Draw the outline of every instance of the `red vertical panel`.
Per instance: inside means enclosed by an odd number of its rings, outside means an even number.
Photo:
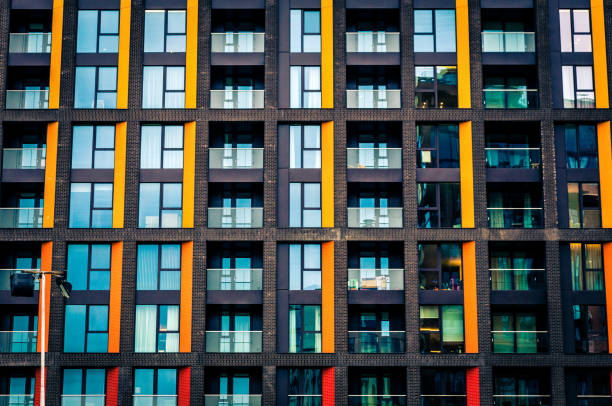
[[[107,369],[106,376],[106,406],[114,406],[118,404],[118,380],[119,374],[118,367],[116,367]]]
[[[323,369],[322,376],[322,406],[334,406],[335,402],[335,372],[333,367]]]
[[[39,405],[40,403],[40,381],[41,377],[40,368],[36,368],[35,375],[35,386],[34,395],[35,393],[34,400],[34,405]]]
[[[468,368],[466,372],[466,386],[467,402],[467,406],[480,406],[480,400],[479,377],[479,368],[475,367],[476,368]]]
[[[178,406],[190,406],[190,367],[185,367],[178,370]]]

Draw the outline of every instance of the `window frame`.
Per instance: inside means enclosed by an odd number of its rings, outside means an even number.
[[[65,315],[64,330],[64,342],[63,353],[108,353],[109,327],[109,304],[67,304],[65,307],[64,317]],[[66,351],[67,335],[71,329],[68,329],[68,318],[66,315],[69,307],[85,307],[85,313],[83,333],[83,351]],[[92,307],[106,308],[106,312],[107,316],[106,321],[106,330],[90,330],[90,315]],[[106,350],[102,352],[97,352],[89,351],[88,345],[89,341],[89,337],[91,334],[96,335],[106,335]],[[75,335],[71,334],[70,337],[70,341],[75,340]]]
[[[310,9],[292,8],[289,12],[290,17],[289,20],[289,53],[321,53],[321,9]],[[295,11],[299,11],[300,15],[300,23],[299,34],[300,38],[299,51],[294,51],[292,48],[291,37],[292,39],[291,14]],[[318,33],[314,32],[313,33],[305,32],[305,14],[308,12],[315,12],[319,14],[319,29]],[[319,36],[319,51],[310,51],[306,52],[304,51],[305,37],[308,36]]]
[[[159,392],[159,378],[158,374],[159,370],[170,370],[174,371],[175,375],[175,393],[172,395],[165,394],[161,396],[171,396],[178,397],[178,392],[179,378],[178,380],[179,372],[179,368],[151,368],[141,367],[139,368],[134,368],[133,386],[133,390],[136,391],[136,370],[149,370],[153,371],[153,381],[151,386],[153,387],[152,394],[139,394],[145,396],[160,396]]]
[[[599,151],[597,129],[595,125],[584,123],[586,124],[565,124],[563,127],[563,133],[565,152],[566,169],[599,169]],[[592,167],[584,167],[580,165],[583,155],[588,156],[585,149],[581,147],[580,138],[584,127],[591,127],[592,133],[594,137],[594,145],[595,149],[593,158],[596,165]],[[568,149],[569,139],[568,130],[573,129],[575,140],[575,145],[574,145],[577,157],[578,166],[574,167],[569,166],[570,159],[568,157]]]
[[[572,324],[574,331],[580,333],[580,341],[578,341],[576,336],[573,334],[574,353],[579,354],[593,354],[608,353],[609,344],[608,336],[606,333],[608,329],[606,315],[607,317],[606,306],[602,304],[573,304],[571,309],[572,313]],[[583,351],[584,346],[590,342],[589,338],[593,333],[595,331],[599,332],[597,337],[604,337],[607,344],[605,351],[595,352],[588,351]],[[591,307],[598,307],[601,311],[601,320],[605,322],[602,331],[595,330],[590,326],[590,322],[588,315]],[[579,308],[580,318],[576,319],[576,308]]]
[[[180,337],[181,324],[180,323],[180,304],[137,304],[135,310],[136,311],[134,321],[135,319],[134,332],[134,352],[137,353],[147,354],[166,353],[179,353],[180,349],[177,342],[177,351],[160,351],[160,338],[162,334],[175,334]],[[154,351],[136,351],[136,344],[139,336],[136,330],[137,324],[136,322],[137,316],[137,310],[139,306],[155,306],[155,315],[156,323],[154,327],[155,340],[154,347]],[[169,307],[176,307],[178,310],[177,324],[178,330],[161,330],[161,307],[171,308]],[[166,317],[167,315],[167,309],[166,311]]]
[[[69,215],[69,228],[112,228],[112,224],[114,192],[114,184],[107,182],[71,182],[70,184],[71,188],[70,192]],[[88,214],[89,212],[87,227],[77,227],[70,225],[70,210],[73,206],[72,197],[72,187],[77,184],[82,185],[89,185],[89,205]],[[95,189],[96,185],[110,185],[111,189],[111,207],[95,207]],[[111,211],[111,220],[110,224],[106,226],[94,227],[92,222],[95,211]]]
[[[84,128],[91,127],[93,131],[92,136],[91,161],[91,165],[89,168],[77,167],[74,166],[74,155],[75,151],[72,147],[72,152],[71,169],[114,169],[115,152],[116,140],[116,127],[113,125],[91,124],[78,124],[72,126],[72,142],[71,146],[74,146],[75,134],[75,128]],[[98,130],[101,127],[107,127],[113,129],[113,148],[98,148],[97,145],[98,135],[99,137]],[[96,152],[104,152],[107,151],[113,151],[113,163],[112,167],[97,167],[96,162]]]
[[[149,228],[153,229],[160,228],[182,228],[183,193],[182,192],[183,185],[182,182],[139,182],[139,228]],[[140,212],[142,204],[142,185],[145,184],[154,185],[158,185],[158,195],[159,199],[158,204],[158,216],[157,227],[147,227],[145,222],[145,225],[141,225],[140,218]],[[180,185],[181,189],[180,198],[180,207],[168,207],[164,206],[164,185]],[[180,211],[180,216],[179,221],[176,227],[164,226],[162,221],[163,219],[164,211]]]
[[[77,12],[77,27],[76,53],[79,54],[117,54],[119,46],[119,38],[120,16],[120,10],[114,9],[79,9]],[[96,12],[97,24],[95,37],[96,49],[94,52],[79,52],[78,49],[79,40],[78,35],[78,27],[80,23],[79,13],[84,12]],[[102,13],[116,13],[116,17],[117,33],[102,32]],[[101,48],[100,44],[102,37],[116,37],[117,45],[117,51],[104,51],[99,48]]]
[[[184,169],[184,152],[185,142],[184,125],[176,124],[166,124],[142,124],[140,134],[140,169]],[[160,148],[160,167],[143,167],[143,139],[143,127],[158,127],[161,129]],[[182,137],[181,142],[182,148],[165,148],[166,131],[168,127],[180,127]],[[165,166],[165,152],[177,152],[179,151],[182,153],[181,166],[177,167]]]
[[[321,228],[322,220],[322,195],[321,182],[289,182],[289,228]],[[295,218],[293,223],[292,220],[292,189],[293,189],[292,185],[299,185],[300,193],[300,212],[299,225],[295,225]],[[305,194],[306,185],[318,185],[319,189],[319,207],[306,207],[305,200],[306,192]],[[318,212],[320,213],[318,226],[311,226],[313,225],[304,226],[306,213],[309,212]]]
[[[458,108],[458,84],[454,84],[457,94],[455,99],[453,105],[447,106],[440,106],[439,81],[439,76],[445,68],[450,71],[454,70],[455,78],[457,79],[457,65],[414,65],[415,81],[415,86],[414,90],[415,94],[415,101],[414,105],[416,109],[433,109]],[[427,88],[419,88],[419,80],[418,71],[424,69],[429,69],[429,68],[433,69],[433,86],[431,89]],[[433,94],[435,105],[432,106],[418,103],[423,100],[419,98],[425,95],[428,94]]]
[[[443,242],[418,242],[417,249],[419,261],[418,267],[419,279],[419,289],[422,290],[449,291],[463,291],[463,281],[461,277],[463,273],[463,255],[461,243]],[[444,257],[442,246],[455,246],[458,248],[459,256],[461,263],[459,269],[459,278],[456,282],[456,285],[450,289],[441,287],[441,283],[438,282],[438,286],[430,288],[425,287],[421,279],[422,273],[437,273],[437,281],[441,281],[444,281],[443,274],[443,264],[445,259],[449,259],[452,257]],[[421,250],[425,248],[424,246],[436,246],[436,252],[437,266],[433,268],[422,267],[420,262]],[[425,255],[427,251],[423,251]]]
[[[144,19],[143,26],[144,24],[143,39],[143,53],[182,53],[186,52],[187,20],[187,10],[183,9],[144,9]],[[163,30],[162,37],[163,35],[163,41],[162,50],[150,51],[147,50],[147,38],[145,34],[147,29],[146,24],[146,17],[147,13],[162,13],[162,11],[164,15]],[[185,29],[185,33],[170,33],[168,30],[168,14],[172,12],[173,13],[181,12],[184,13],[185,19],[185,23],[184,25]],[[181,37],[181,36],[185,38],[185,43],[184,41],[185,48],[184,50],[172,51],[168,51],[168,38],[171,37]]]
[[[436,351],[427,352],[423,336],[439,335],[439,340],[440,350],[438,354],[461,354],[465,352],[465,310],[463,305],[455,305],[447,304],[449,305],[437,304],[419,304],[419,320],[420,354],[428,354],[437,353]],[[454,350],[450,350],[444,346],[445,341],[443,340],[444,334],[443,308],[447,308],[448,307],[460,307],[462,310],[463,320],[462,318],[463,334],[463,342]],[[423,319],[420,314],[422,307],[436,307],[438,314],[437,320],[438,322],[438,331],[422,331],[423,326],[422,320],[431,320],[434,318],[427,318]]]
[[[562,73],[563,105],[563,109],[592,109],[596,107],[595,81],[593,65],[562,65]],[[578,89],[578,78],[577,69],[580,68],[590,68],[592,89]],[[582,106],[579,102],[578,94],[588,94],[586,93],[592,94],[592,104]],[[566,99],[566,84],[565,80],[566,78],[572,82],[567,84],[568,88],[571,83],[572,90],[572,99]],[[570,78],[566,76],[568,69],[571,69],[572,76]],[[568,105],[571,100],[571,107]]]
[[[288,270],[289,290],[296,291],[301,291],[305,290],[312,291],[320,291],[322,288],[322,248],[320,243],[289,243],[289,266]],[[300,278],[299,285],[299,289],[292,288],[291,256],[292,252],[291,247],[293,246],[298,246],[300,250],[300,267],[299,272]],[[319,255],[319,268],[305,268],[305,245],[317,246]],[[311,273],[318,272],[319,278],[319,284],[318,288],[314,289],[304,289],[304,272],[309,272]]]
[[[139,243],[137,246],[137,256],[136,260],[137,268],[137,278],[136,291],[181,291],[180,280],[181,269],[182,253],[182,248],[180,243],[163,243],[159,244],[153,243]],[[157,287],[154,289],[138,289],[138,263],[140,256],[140,246],[155,246],[157,250],[157,259],[156,282]],[[179,268],[163,268],[163,246],[178,246],[179,258]],[[179,284],[178,289],[161,289],[161,280],[162,272],[171,272],[179,274]]]
[[[568,244],[570,259],[570,267],[569,269],[572,288],[570,289],[574,292],[601,292],[605,291],[605,283],[603,261],[603,246],[601,243],[593,242],[571,242]],[[587,245],[592,245],[599,246],[599,257],[598,259],[601,265],[601,268],[588,268],[586,267],[589,261],[587,258]],[[573,267],[575,258],[572,254],[572,245],[579,245],[580,251],[580,275],[579,277],[581,286],[578,289],[575,285]],[[587,275],[589,273],[594,273],[598,274],[598,279],[602,281],[601,289],[588,289],[589,285]]]
[[[457,53],[456,34],[454,38],[455,42],[454,51],[438,51],[437,24],[437,11],[452,11],[455,18],[455,24],[452,30],[456,33],[456,10],[454,9],[439,8],[425,9],[417,9],[419,8],[413,10],[413,16],[412,21],[414,25],[413,40],[414,44],[413,49],[414,53]],[[416,31],[417,24],[416,23],[417,18],[416,13],[424,11],[430,12],[431,31]],[[432,36],[432,41],[433,49],[429,51],[417,51],[416,46],[419,37],[423,37],[426,36]]]
[[[110,291],[111,260],[112,254],[112,244],[100,243],[91,243],[69,242],[66,249],[66,253],[67,265],[70,261],[69,260],[70,246],[76,246],[83,245],[87,247],[87,261],[86,284],[86,289],[83,290],[92,291]],[[109,266],[108,268],[92,268],[93,246],[108,246],[109,250],[108,260]],[[92,289],[91,284],[91,272],[108,272],[109,288],[107,289]],[[69,274],[67,268],[67,276]],[[77,291],[80,289],[72,289]]]
[[[185,109],[186,78],[186,67],[183,65],[143,65],[142,101],[141,106],[143,110],[156,109]],[[161,95],[161,106],[150,107],[150,106],[145,107],[145,94],[144,90],[146,86],[144,82],[145,78],[145,70],[148,68],[162,68]],[[169,68],[183,68],[183,86],[182,90],[167,90],[168,82],[167,78],[168,76],[167,72]],[[167,105],[168,94],[183,94],[183,107],[167,106]]]
[[[591,12],[590,8],[563,8],[559,10],[559,18],[560,40],[561,53],[593,53],[593,38],[592,40],[593,33],[591,16]],[[574,20],[576,11],[585,11],[588,13],[588,17],[589,31],[583,32],[575,31],[575,25]],[[570,44],[565,45],[570,45],[571,51],[564,50],[564,44],[563,25],[561,16],[563,12],[569,12],[570,32],[569,32],[571,39]],[[576,35],[588,35],[590,38],[590,51],[575,51],[576,39]]]
[[[106,396],[107,386],[106,378],[107,372],[106,368],[79,368],[69,367],[67,368],[63,368],[62,373],[62,396],[67,395],[73,395],[71,394],[64,394],[64,386],[66,379],[65,375],[65,371],[70,370],[77,370],[81,372],[81,395],[100,396]],[[87,374],[90,370],[99,371],[104,371],[104,378],[101,382],[104,388],[104,392],[100,394],[88,393],[87,386],[88,379]],[[100,382],[97,383],[100,384]],[[85,391],[85,393],[82,392]]]
[[[417,141],[417,169],[460,168],[460,154],[459,131],[459,127],[457,124],[449,123],[416,123]],[[441,159],[440,155],[440,138],[439,133],[440,126],[454,127],[457,140],[456,160],[456,166],[440,166]],[[428,147],[418,146],[421,128],[425,126],[429,126],[435,138],[435,147]],[[422,155],[423,151],[435,151],[435,166],[423,166]],[[419,161],[421,162],[419,166]]]
[[[317,341],[322,345],[322,317],[321,313],[322,309],[321,305],[317,304],[313,305],[305,304],[289,304],[289,314],[291,314],[292,310],[299,308],[299,315],[300,319],[295,331],[296,335],[295,339],[296,343],[296,351],[292,352],[289,346],[289,353],[322,353],[322,348],[320,351],[316,351]],[[319,311],[320,321],[319,319],[320,329],[318,330],[308,330],[304,329],[305,319],[304,315],[306,306],[311,307],[318,307]],[[314,341],[315,347],[313,351],[304,351],[304,336],[307,334],[312,334],[315,339]],[[289,334],[291,334],[291,325],[289,325]],[[318,336],[319,340],[316,340]]]
[[[80,65],[75,67],[75,79],[74,102],[74,109],[117,109],[117,90],[118,70],[118,66],[86,66]],[[91,104],[87,106],[77,106],[77,91],[79,87],[78,83],[84,83],[81,85],[91,85],[91,83],[76,81],[77,75],[77,71],[81,69],[94,69],[93,93],[94,97]],[[114,85],[114,89],[100,89],[100,69],[110,70],[114,69],[115,80]],[[99,101],[105,100],[98,97],[103,94],[114,95],[114,106],[105,107],[107,106],[99,107]]]
[[[320,109],[322,101],[322,88],[321,65],[290,65],[290,84],[289,88],[290,94],[290,108],[297,109]],[[314,68],[318,68],[319,72],[319,89],[306,89],[306,75],[305,73],[307,68],[311,69]],[[297,97],[292,97],[291,93],[294,88],[290,85],[295,81],[291,78],[294,68],[298,68],[300,77],[297,82],[299,86],[297,90],[299,93],[299,106],[291,105],[291,103],[295,98],[297,101]],[[319,103],[314,107],[306,106],[306,101],[311,100],[311,95],[315,96],[318,94]]]
[[[321,169],[322,145],[322,133],[320,124],[289,124],[289,139],[290,169]],[[318,128],[318,141],[319,147],[317,148],[305,147],[306,127],[314,127]],[[300,161],[299,166],[295,166],[296,164],[292,163],[293,153],[293,138],[291,135],[293,128],[299,128],[300,143],[299,148]],[[314,167],[305,167],[304,165],[306,152],[318,152],[318,166]]]
[[[568,226],[573,229],[596,229],[602,227],[601,210],[601,196],[599,182],[567,182],[568,200],[568,217],[569,221]],[[592,207],[585,208],[585,193],[584,186],[587,185],[596,185],[598,193],[597,197],[599,202],[598,210],[596,210]],[[599,212],[599,226],[585,227],[585,211]],[[572,200],[572,194],[577,195],[578,201],[578,221],[576,224],[573,220],[571,204]],[[570,189],[573,187],[577,187],[577,193],[573,193]]]
[[[448,229],[462,228],[460,184],[459,182],[417,182],[417,227],[420,229],[439,229],[450,228]],[[444,185],[457,185],[458,191],[458,201],[459,223],[446,226],[442,226],[442,199],[441,186]],[[435,185],[436,189],[436,206],[426,207],[422,207],[418,200],[419,200],[419,189],[424,188],[422,185]],[[420,215],[427,212],[436,213],[437,225],[432,225],[433,216],[428,222],[421,222]],[[429,224],[432,226],[426,227],[426,224]],[[426,197],[424,194],[422,198]]]

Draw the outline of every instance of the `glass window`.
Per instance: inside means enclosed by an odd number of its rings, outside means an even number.
[[[78,17],[77,40],[77,53],[117,53],[119,42],[119,10],[78,10]]]
[[[419,285],[421,290],[462,290],[462,253],[460,244],[418,244],[419,260],[419,277],[420,281]]]
[[[415,66],[415,72],[416,76],[415,105],[418,108],[456,108],[458,104],[457,75],[457,70],[456,66]]]
[[[595,108],[595,99],[593,73],[592,66],[563,66],[562,70],[563,92],[564,108]]]
[[[156,52],[160,53],[165,52],[169,53],[176,52],[186,52],[186,10],[145,10],[145,29],[144,52]]]
[[[182,183],[140,183],[140,190],[139,215],[139,228],[178,228],[182,226]]]
[[[180,290],[181,250],[181,244],[164,244],[160,245],[148,244],[139,244],[137,256],[137,290]]]
[[[89,352],[100,353],[108,351],[108,305],[66,305],[65,316],[64,341],[64,352]]]
[[[601,213],[599,191],[599,183],[583,183],[569,182],[568,187],[569,228],[601,228]]]
[[[290,108],[321,108],[321,77],[320,66],[290,66]]]
[[[461,222],[460,183],[417,183],[418,222],[419,228],[461,228]]]
[[[463,305],[447,305],[441,306],[431,305],[429,306],[420,306],[420,331],[421,353],[462,353],[464,349]]]
[[[69,227],[74,228],[108,228],[112,227],[113,183],[71,183],[70,202]]]
[[[98,400],[103,401],[104,399],[106,382],[106,369],[65,369],[63,373],[63,378],[62,395],[70,396],[89,395],[88,399],[96,403]],[[65,401],[70,398],[63,398],[63,404],[70,403]],[[73,398],[76,400],[81,401],[79,398]]]
[[[136,305],[135,336],[135,352],[179,352],[179,305]]]
[[[114,169],[115,126],[99,125],[76,125],[73,127],[72,150],[72,169]]]
[[[146,109],[177,108],[184,108],[185,104],[185,66],[143,66],[143,91],[142,108]]]
[[[321,289],[321,244],[289,244],[289,290],[316,290]]]
[[[163,396],[156,399],[157,404],[176,404],[177,390],[177,369],[141,369],[139,368],[134,370],[134,396],[143,396],[144,404],[149,404],[154,401],[147,396]]]
[[[589,305],[583,304],[581,305],[573,305],[574,335],[576,353],[608,353],[608,343],[606,314],[604,306],[600,305]]]
[[[321,52],[321,39],[320,10],[310,10],[292,9],[290,12],[290,52]]]
[[[320,125],[290,125],[290,168],[321,168],[321,129]]]
[[[321,305],[289,305],[289,352],[292,353],[300,352],[305,353],[321,353]]]
[[[117,92],[117,67],[103,67],[77,66],[75,69],[75,96],[74,107],[88,109],[112,109],[116,108]]]
[[[430,124],[417,124],[417,168],[459,168],[459,133],[458,126],[454,124],[442,124],[438,125]]]
[[[67,253],[67,279],[72,285],[73,290],[110,290],[110,280],[111,244],[68,244]]]
[[[546,351],[546,342],[543,336],[542,328],[538,328],[537,315],[531,312],[497,312],[492,314],[492,330],[493,352],[498,353],[536,353]]]
[[[289,227],[321,227],[321,183],[289,183]]]
[[[467,391],[465,373],[465,369],[461,368],[451,368],[446,367],[442,368],[423,368],[420,373],[421,377],[421,397],[423,406],[466,406],[466,395]]]
[[[572,286],[572,290],[577,291],[602,291],[604,287],[602,248],[602,244],[584,243],[569,243],[570,255],[570,263]]]
[[[577,9],[573,10],[567,9],[559,9],[560,23],[561,52],[592,52],[591,30],[590,23],[590,10],[586,9]]]
[[[183,168],[183,133],[184,127],[180,125],[143,125],[141,128],[141,169],[179,169]]]
[[[292,396],[307,395],[322,395],[322,373],[321,369],[314,369],[292,368],[288,370],[289,380],[289,388],[288,392],[291,403]],[[312,402],[312,406],[315,406],[315,402]]]
[[[598,148],[596,127],[593,125],[575,125],[569,124],[564,126],[564,130],[566,153],[566,168],[594,169],[598,168]]]
[[[414,52],[456,52],[455,10],[446,10],[442,9],[430,10],[420,10],[414,10],[414,24],[415,29],[414,40]]]

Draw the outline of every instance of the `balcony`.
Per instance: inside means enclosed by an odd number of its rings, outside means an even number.
[[[518,269],[506,268],[491,268],[491,289],[494,291],[525,291],[542,290],[546,288],[546,284],[545,280],[546,272],[543,268]]]
[[[262,290],[262,279],[263,269],[247,269],[243,268],[231,269],[209,269],[207,271],[207,290],[245,291],[258,290]]]
[[[348,402],[349,406],[360,406],[364,405],[373,406],[402,406],[406,405],[406,395],[348,395]]]
[[[214,53],[264,53],[265,33],[261,32],[227,32],[219,33],[213,32],[211,35],[211,51]]]
[[[34,406],[34,394],[0,394],[0,406]]]
[[[46,157],[46,148],[3,148],[3,169],[45,169]]]
[[[219,353],[251,353],[262,352],[262,331],[206,331],[206,352]]]
[[[61,395],[61,406],[105,406],[106,402],[106,397],[104,394],[96,395]],[[156,403],[159,405],[166,405],[163,403]]]
[[[543,225],[543,208],[531,207],[533,208],[487,208],[488,218],[488,228],[541,228]]]
[[[403,208],[399,207],[388,207],[384,208],[376,207],[347,207],[348,227],[351,228],[401,228],[403,225]]]
[[[322,406],[322,395],[289,395],[287,404],[293,406]]]
[[[263,158],[264,152],[263,148],[209,148],[209,169],[263,169]]]
[[[503,331],[491,331],[491,335],[494,353],[539,353],[546,352],[548,347],[547,343],[548,331]]]
[[[393,290],[404,290],[404,269],[376,269],[354,268],[348,268],[348,290],[376,290],[380,291]]]
[[[511,109],[518,109],[537,108],[538,104],[538,89],[514,88],[483,88],[484,102],[484,108]]]
[[[4,207],[0,209],[0,228],[42,228],[43,212],[43,207],[33,208],[4,208]]]
[[[133,395],[133,406],[177,406],[177,395]]]
[[[262,395],[258,394],[204,394],[205,402],[205,406],[261,406],[261,401]]]
[[[540,148],[536,148],[490,147],[485,148],[486,156],[486,168],[529,169],[536,169],[540,168],[541,158],[540,160],[541,154]]]
[[[482,52],[509,52],[532,53],[536,51],[535,38],[535,32],[512,32],[482,31]]]
[[[348,331],[348,351],[351,353],[368,353],[372,354],[389,353],[403,353],[405,350],[405,331]]]
[[[358,32],[346,32],[346,40],[347,52],[388,53],[400,53],[400,32],[370,31],[360,31]]]
[[[48,88],[43,90],[7,90],[6,99],[6,109],[48,109],[49,93]]]
[[[402,169],[402,148],[347,148],[347,168],[352,169]]]
[[[46,33],[38,32],[34,32],[30,33],[10,33],[9,38],[9,53],[42,53],[46,54],[51,52],[51,40],[52,36],[50,32]]]
[[[444,406],[465,405],[467,396],[465,395],[447,395],[433,394],[431,395],[420,395],[421,399],[421,406]]]
[[[0,353],[32,353],[37,352],[37,331],[0,331]]]
[[[208,207],[208,228],[259,228],[263,227],[263,207],[229,207],[225,208],[221,207]]]
[[[347,108],[373,108],[377,109],[400,108],[401,106],[401,89],[376,89],[372,90],[358,89],[347,89]]]
[[[247,90],[211,90],[210,96],[212,109],[260,109],[264,108],[264,90],[258,90],[251,89]]]
[[[529,406],[549,406],[551,403],[551,399],[550,395],[493,395],[493,405],[500,406],[512,405]],[[598,403],[579,403],[580,405],[589,406],[596,406]],[[609,405],[609,399],[607,399],[605,403],[602,403],[602,405]]]

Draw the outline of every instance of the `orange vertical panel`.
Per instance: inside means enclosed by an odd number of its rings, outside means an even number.
[[[333,353],[334,351],[334,299],[334,241],[321,243],[322,271],[321,277],[322,281],[322,306],[321,310],[322,316],[322,353]]]
[[[186,42],[186,67],[185,71],[186,75],[185,82],[185,108],[191,109],[196,108],[197,98],[197,58],[198,36],[198,0],[187,0]]]
[[[49,92],[48,105],[49,109],[55,109],[59,108],[60,85],[61,79],[61,59],[63,35],[63,22],[64,0],[53,0],[52,23],[52,34],[50,59],[49,82]]]
[[[187,122],[184,126],[184,137],[183,184],[182,188],[183,194],[182,221],[182,228],[194,228],[194,209],[195,187],[195,154],[196,132],[196,122]]]
[[[130,34],[131,12],[131,0],[121,0],[120,7],[119,40],[118,65],[117,74],[117,109],[128,109],[129,80]]]
[[[57,160],[58,138],[58,122],[50,122],[47,127],[45,176],[44,193],[43,224],[43,228],[54,228],[54,223],[55,196],[56,190],[56,170]]]
[[[599,163],[601,211],[602,228],[612,228],[612,145],[610,121],[606,121],[598,124],[597,129]]]
[[[458,108],[471,108],[471,90],[470,67],[469,29],[469,21],[468,0],[456,0],[456,28],[457,50],[457,70],[458,92]]]
[[[467,397],[466,402],[467,406],[480,406],[480,399],[479,376],[479,369],[477,366],[472,368],[467,368],[466,373],[466,393]]]
[[[109,309],[108,345],[108,353],[118,353],[120,348],[121,307],[122,299],[122,269],[123,247],[123,242],[113,242],[111,250],[111,273],[110,286]]]
[[[193,263],[193,241],[183,242],[181,249],[181,286],[180,298],[179,352],[191,352],[192,311],[192,285]]]
[[[477,306],[476,262],[475,241],[463,242],[462,257],[464,293],[464,308],[465,330],[465,353],[478,353],[478,329]]]
[[[321,108],[334,108],[333,91],[333,70],[334,66],[333,49],[333,0],[321,0],[321,93]]]
[[[322,156],[321,167],[322,178],[321,185],[321,192],[322,216],[321,223],[322,227],[334,227],[334,124],[332,120],[328,122],[323,122],[321,126],[321,152]]]
[[[116,123],[114,173],[113,198],[113,228],[123,228],[124,224],[125,194],[126,153],[127,123],[125,122]]]
[[[609,108],[608,76],[606,48],[605,27],[604,7],[603,0],[591,0],[591,12],[592,34],[593,56],[594,84],[595,90],[596,108]]]
[[[471,121],[459,123],[460,157],[460,175],[461,205],[461,224],[463,228],[475,228],[474,211],[474,190],[473,167],[472,125]]]
[[[39,291],[39,303],[37,337],[37,351],[41,352],[42,323],[43,317],[45,322],[45,340],[44,347],[46,351],[48,350],[49,332],[49,314],[50,306],[51,284],[52,280],[51,275],[46,275],[42,276],[45,278],[46,288],[43,293],[42,287]],[[41,260],[40,271],[49,272],[52,270],[52,260],[53,242],[50,241],[41,243]],[[42,308],[43,298],[45,298],[45,304],[46,310],[43,315]]]
[[[612,242],[608,242],[603,244],[604,280],[605,285],[606,307],[606,312],[608,331],[608,340],[609,352],[612,353],[612,328],[609,327],[612,326]]]

